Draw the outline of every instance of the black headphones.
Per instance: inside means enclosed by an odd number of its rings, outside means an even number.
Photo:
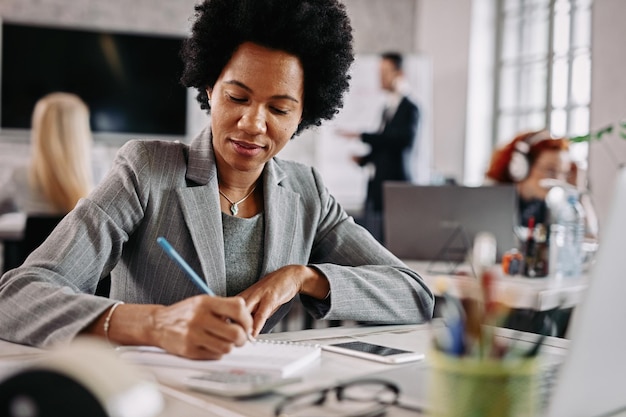
[[[522,140],[516,142],[508,167],[509,175],[514,182],[519,182],[525,179],[529,175],[530,167],[530,163],[528,157],[529,152],[532,146],[537,143],[544,140],[553,138],[547,130],[543,130],[534,134],[529,135]]]

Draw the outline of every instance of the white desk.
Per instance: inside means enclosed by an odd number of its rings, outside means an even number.
[[[160,417],[209,417],[213,416],[232,417],[248,416],[263,417],[273,416],[273,408],[283,395],[314,387],[331,385],[339,381],[367,375],[375,372],[412,365],[387,365],[323,351],[321,361],[302,373],[303,382],[281,388],[274,394],[254,399],[240,400],[232,400],[186,390],[177,381],[187,371],[153,367],[148,368],[162,384],[165,396],[166,406]],[[268,339],[313,342],[322,344],[345,340],[350,337],[399,348],[412,349],[427,352],[430,344],[430,327],[426,325],[409,325],[403,326],[349,327],[340,327],[279,333],[263,336]],[[36,349],[0,341],[0,377],[23,359],[15,355],[41,352]],[[556,338],[547,338],[541,353],[564,354],[570,341]],[[519,339],[519,343],[530,343],[536,339],[537,335],[525,334],[505,329],[498,329],[499,337]],[[393,417],[418,416],[422,413],[397,407],[388,410],[387,415]],[[426,360],[417,366],[426,366]]]
[[[557,280],[553,277],[537,278],[532,278],[509,276],[505,275],[495,281],[494,286],[494,296],[496,300],[512,308],[521,309],[528,309],[538,311],[546,311],[557,307],[568,308],[576,306],[582,299],[588,284],[588,280],[586,276],[576,279]],[[428,261],[403,260],[407,266],[420,274],[432,290],[438,295],[436,281],[441,278],[446,279],[447,290],[456,297],[466,296],[477,290],[476,279],[471,276],[432,273],[428,271],[430,265],[435,270],[447,271],[447,266],[442,263],[433,265]]]

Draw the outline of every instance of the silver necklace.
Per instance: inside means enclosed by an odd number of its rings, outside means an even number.
[[[233,216],[236,216],[239,210],[238,207],[239,203],[240,204],[245,200],[255,191],[256,187],[256,185],[255,185],[250,192],[237,202],[234,202],[231,200],[218,188],[219,193],[231,204],[230,209],[231,212]]]

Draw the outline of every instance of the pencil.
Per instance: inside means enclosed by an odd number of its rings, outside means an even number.
[[[167,255],[182,269],[197,287],[210,296],[215,296],[215,294],[204,281],[179,254],[164,237],[158,237],[157,242],[164,250]],[[246,333],[248,341],[254,343],[256,341],[250,333]]]
[[[178,253],[164,237],[158,237],[157,241],[161,246],[169,257],[176,262],[176,263],[183,271],[187,273],[188,277],[192,280],[197,287],[207,294],[211,296],[215,296],[215,294],[208,286],[200,277],[190,266]]]

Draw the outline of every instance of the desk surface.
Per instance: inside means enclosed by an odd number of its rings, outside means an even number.
[[[588,284],[587,276],[575,279],[564,279],[558,280],[552,277],[538,278],[529,278],[518,276],[510,276],[504,275],[494,282],[494,296],[496,300],[513,308],[543,311],[558,307],[568,308],[576,306],[582,299]],[[475,278],[471,276],[455,275],[444,273],[449,270],[449,265],[442,263],[433,263],[426,261],[403,260],[408,266],[420,274],[430,288],[438,295],[436,281],[441,278],[447,279],[448,291],[454,296],[459,297],[470,294],[477,289]],[[445,271],[441,273],[432,271]]]
[[[189,417],[226,416],[230,417],[249,416],[272,416],[274,406],[284,395],[315,387],[327,386],[337,382],[399,367],[416,365],[387,365],[334,353],[323,351],[321,361],[302,372],[303,382],[277,389],[277,393],[254,399],[240,400],[233,400],[185,390],[178,381],[189,371],[154,367],[146,368],[160,381],[166,404],[159,417],[171,417],[184,415]],[[341,327],[278,333],[262,336],[267,339],[312,342],[324,344],[346,340],[352,338],[399,348],[410,349],[427,352],[430,344],[430,327],[426,325],[408,325],[404,326]],[[0,378],[31,354],[39,354],[41,350],[0,341]],[[547,338],[542,352],[563,355],[570,341],[557,338]],[[531,343],[536,339],[536,335],[524,334],[506,329],[497,329],[499,337],[507,339],[516,339],[520,343]],[[391,417],[420,416],[419,412],[395,407],[386,414]],[[427,359],[418,366],[426,366]]]

